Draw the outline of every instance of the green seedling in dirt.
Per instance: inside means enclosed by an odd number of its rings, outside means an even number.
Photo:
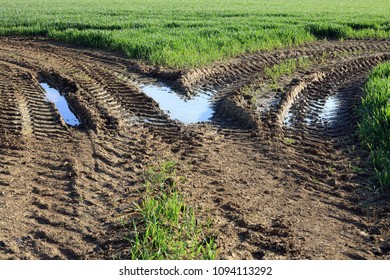
[[[255,96],[255,92],[253,88],[251,86],[247,85],[248,86],[245,86],[240,90],[242,95],[244,98],[245,99],[250,99],[254,97]]]
[[[216,247],[215,238],[209,235],[210,227],[209,221],[204,224],[196,218],[194,209],[186,203],[183,194],[181,193],[177,184],[183,181],[182,177],[176,175],[176,163],[172,161],[163,161],[157,166],[149,168],[145,173],[145,192],[143,196],[142,202],[135,204],[138,219],[133,220],[133,227],[130,233],[125,239],[129,241],[130,247],[130,252],[128,257],[132,259],[152,260],[173,259],[216,259]]]
[[[314,176],[311,178],[313,183],[316,184],[320,183],[319,182],[318,178]]]
[[[256,106],[257,99],[255,95],[253,96],[252,97],[250,101],[252,111],[253,109],[254,111],[257,107]]]
[[[296,143],[296,140],[291,138],[285,138],[284,141],[285,143],[291,145]]]
[[[361,167],[353,165],[352,166],[351,164],[350,169],[353,173],[360,174],[364,173],[364,171]]]
[[[240,90],[242,95],[243,95],[244,99],[248,100],[249,105],[250,103],[250,108],[253,110],[257,109],[256,108],[256,104],[257,100],[256,96],[256,92],[252,86],[247,86],[249,85],[245,86]]]
[[[322,64],[323,63],[326,62],[329,58],[330,57],[329,53],[325,52],[321,55],[321,56],[319,60]]]
[[[333,175],[334,173],[335,175],[335,171],[336,171],[332,164],[328,167],[329,172]]]
[[[123,218],[125,217],[121,217],[119,220],[119,224],[120,224],[123,229],[124,227],[124,229],[128,227],[128,222]]]
[[[300,57],[297,59],[289,59],[285,61],[278,64],[276,64],[271,67],[269,67],[265,68],[264,72],[265,76],[271,79],[274,85],[276,85],[278,80],[284,75],[292,75],[297,69],[306,70],[312,62],[313,61],[309,59],[311,58],[304,57]]]

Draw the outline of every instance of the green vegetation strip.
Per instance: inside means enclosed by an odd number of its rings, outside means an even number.
[[[360,112],[361,120],[358,127],[358,132],[362,142],[365,145],[370,149],[370,156],[375,168],[375,176],[381,189],[390,189],[390,62],[387,62],[376,67],[371,73],[368,81],[365,87],[366,96],[362,99],[362,105],[359,111]]]
[[[0,36],[9,35],[39,35],[65,42],[123,52],[130,57],[143,59],[153,64],[164,65],[183,68],[204,65],[214,61],[233,57],[243,53],[297,45],[323,38],[337,39],[356,38],[390,38],[390,4],[388,0],[298,0],[294,1],[284,0],[194,0],[190,1],[180,0],[114,0],[110,1],[102,0],[2,0],[0,7]]]
[[[146,172],[145,181],[145,194],[142,202],[136,205],[140,219],[134,223],[134,230],[128,237],[131,245],[130,254],[130,259],[149,260],[195,259],[208,260],[216,258],[216,245],[214,238],[206,235],[209,229],[209,225],[202,224],[196,219],[193,208],[187,205],[176,184],[183,179],[176,175],[175,167],[175,163],[171,161],[164,161],[160,165],[151,168]]]
[[[287,74],[287,75],[291,75],[298,69],[303,69],[301,70],[307,69],[312,62],[309,58],[299,57],[301,58],[295,59],[291,59],[287,60],[284,62],[277,64],[271,67],[266,67],[264,71],[266,77],[271,78],[274,84],[284,75]]]

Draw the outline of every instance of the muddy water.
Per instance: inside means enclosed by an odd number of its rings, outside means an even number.
[[[312,125],[318,122],[330,124],[336,121],[337,117],[338,110],[340,109],[340,101],[337,95],[332,95],[325,98],[324,103],[321,104],[317,101],[310,105],[309,104],[309,109],[307,113],[301,116],[295,109],[290,109],[284,118],[283,123],[285,126],[290,127],[294,124],[292,123],[298,120],[296,119],[300,119],[307,125]],[[297,113],[300,117],[296,116]]]
[[[289,110],[284,119],[283,124],[286,126],[290,127],[292,124],[292,119],[293,115],[291,111]]]
[[[167,86],[161,85],[141,85],[140,87],[144,93],[155,100],[159,104],[160,108],[172,118],[180,121],[186,124],[208,121],[212,116],[214,112],[212,102],[213,92],[200,91],[193,97],[187,99],[183,96],[175,92]]]
[[[339,101],[337,97],[335,96],[330,96],[326,98],[324,106],[319,115],[319,118],[325,121],[330,122],[334,121],[337,115],[337,111],[339,107]]]
[[[67,101],[64,96],[63,96],[55,89],[50,86],[46,83],[40,83],[40,86],[44,89],[46,97],[50,102],[54,103],[61,116],[65,122],[67,124],[71,126],[77,126],[81,124],[75,115],[71,110]]]

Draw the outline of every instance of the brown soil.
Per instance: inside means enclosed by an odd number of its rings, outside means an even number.
[[[217,237],[219,259],[390,259],[390,195],[368,191],[367,187],[372,185],[366,151],[357,142],[354,106],[358,105],[367,73],[377,64],[390,58],[390,40],[368,40],[319,42],[297,48],[250,54],[204,68],[177,71],[150,66],[116,55],[73,47],[40,39],[1,38],[0,46],[0,259],[109,259],[126,249],[121,221],[130,217],[142,186],[142,173],[146,168],[162,159],[173,159],[179,162],[179,173],[187,178],[183,188],[189,202],[196,207],[201,217],[210,217]],[[152,82],[157,78],[190,95],[199,87],[216,89],[216,112],[211,122],[186,126],[169,118],[152,99],[146,96],[138,87],[139,82]],[[38,83],[43,79],[63,92],[82,122],[81,127],[67,127],[52,103],[46,102],[44,93]],[[297,71],[291,76],[283,76],[274,87],[264,73],[265,68],[284,61],[301,57],[315,61],[306,69]],[[335,98],[340,106],[328,118],[323,117],[328,97]],[[249,87],[252,91],[249,99],[245,92]]]

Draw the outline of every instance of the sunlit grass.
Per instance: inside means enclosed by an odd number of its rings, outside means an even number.
[[[271,67],[266,67],[264,71],[266,77],[270,78],[275,84],[281,76],[285,75],[289,75],[293,74],[297,69],[305,70],[311,63],[314,63],[309,58],[305,58],[301,57],[297,59],[289,59],[281,63],[276,64]]]
[[[41,35],[57,40],[90,47],[95,47],[123,52],[132,58],[144,59],[149,63],[183,68],[204,65],[214,61],[226,59],[243,53],[298,45],[318,39],[327,38],[334,39],[357,38],[390,38],[390,3],[386,0],[368,1],[358,0],[325,1],[309,0],[299,0],[295,1],[279,0],[268,1],[264,0],[195,0],[191,1],[179,0],[135,0],[131,1],[121,0],[106,1],[102,0],[82,0],[78,1],[42,0],[38,1],[24,0],[3,0],[0,6],[0,35]]]
[[[133,229],[127,238],[130,243],[130,253],[129,258],[133,259],[150,260],[185,259],[204,259],[208,260],[216,258],[216,244],[214,238],[207,235],[209,229],[207,224],[203,224],[196,218],[194,209],[185,202],[177,184],[183,179],[176,175],[175,163],[171,161],[165,161],[156,166],[152,167],[145,173],[145,192],[143,196],[142,202],[136,205],[137,211],[139,218],[133,222]]]
[[[359,136],[363,144],[367,146],[370,150],[370,156],[375,169],[375,175],[380,188],[390,188],[390,62],[388,62],[378,66],[373,70],[365,87],[366,96],[363,98],[361,107],[359,111],[361,116],[361,120],[358,127]]]

